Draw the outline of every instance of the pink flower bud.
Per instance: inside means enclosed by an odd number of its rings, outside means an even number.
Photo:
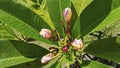
[[[51,31],[48,29],[41,29],[40,34],[42,36],[47,39],[50,39],[52,36]]]
[[[77,50],[83,47],[83,43],[81,39],[77,39],[79,40],[75,39],[72,43],[72,47],[73,46],[75,50]]]
[[[45,63],[51,60],[53,55],[52,53],[48,53],[48,54],[42,57],[41,62],[41,63]]]
[[[63,14],[65,20],[68,25],[72,16],[72,12],[70,8],[68,8],[68,7],[64,9]]]
[[[61,49],[65,52],[69,51],[68,50],[68,47],[66,46]]]

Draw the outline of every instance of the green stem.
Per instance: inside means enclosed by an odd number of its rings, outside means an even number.
[[[66,63],[67,67],[68,68],[70,68],[68,63]]]

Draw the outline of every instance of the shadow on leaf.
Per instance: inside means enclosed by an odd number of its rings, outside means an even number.
[[[14,41],[12,40],[10,41],[13,46],[24,56],[30,58],[34,58],[38,57],[43,56],[49,52],[50,51],[48,51],[45,49],[39,46],[34,44],[30,44],[20,41]]]

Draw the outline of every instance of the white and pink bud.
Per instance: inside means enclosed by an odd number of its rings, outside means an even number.
[[[76,39],[72,42],[72,46],[73,46],[75,50],[78,50],[83,47],[83,43],[81,39]]]
[[[52,34],[50,30],[48,29],[41,29],[40,34],[42,36],[47,39],[50,39],[52,36]]]
[[[41,62],[41,63],[45,63],[49,62],[52,58],[53,54],[52,53],[48,53],[48,54],[42,57]]]
[[[64,9],[63,14],[65,20],[68,25],[70,21],[72,16],[72,12],[70,8],[68,7]]]

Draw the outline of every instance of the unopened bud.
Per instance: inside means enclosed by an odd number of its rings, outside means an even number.
[[[72,47],[73,46],[75,50],[77,50],[83,47],[83,43],[81,39],[77,39],[79,40],[75,39],[72,43]]]
[[[41,29],[40,34],[42,36],[47,39],[51,38],[52,36],[51,31],[48,29]]]
[[[54,54],[50,53],[42,57],[41,62],[41,63],[45,63],[51,60],[53,55]]]
[[[68,7],[64,9],[63,14],[65,20],[67,24],[69,23],[72,16],[72,12],[70,8],[69,9]]]
[[[67,52],[68,51],[68,47],[66,46],[62,48],[63,52]]]

